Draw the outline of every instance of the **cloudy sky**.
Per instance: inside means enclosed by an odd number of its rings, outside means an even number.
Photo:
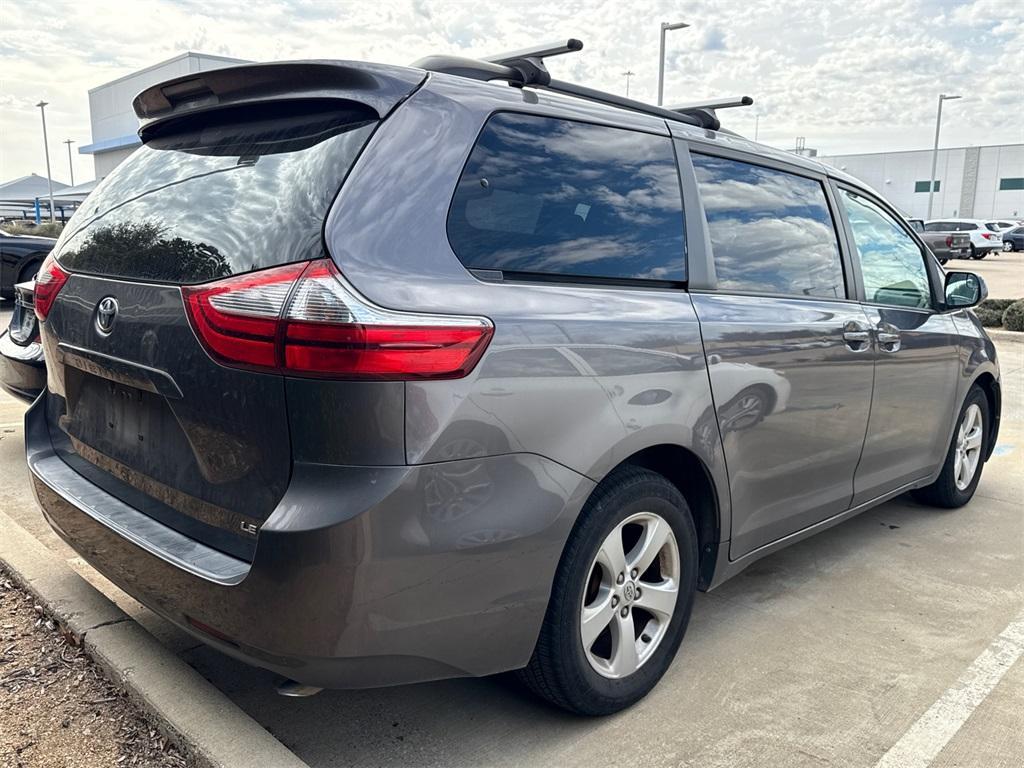
[[[611,91],[625,92],[625,70],[632,70],[631,96],[653,100],[656,92],[659,21],[687,21],[692,28],[667,33],[666,103],[688,101],[714,95],[752,94],[757,105],[725,114],[727,126],[751,136],[759,113],[759,140],[781,147],[791,146],[798,135],[825,154],[930,147],[938,92],[963,94],[965,99],[946,104],[942,140],[946,146],[1024,141],[1024,5],[1020,0],[737,0],[669,2],[658,0],[566,0],[562,2],[435,2],[431,0],[259,0],[46,0],[0,0],[0,181],[45,169],[37,101],[46,99],[53,177],[67,182],[66,139],[90,143],[87,89],[190,49],[246,59],[347,58],[405,64],[430,53],[455,52],[480,56],[572,36],[584,40],[585,51],[550,61],[555,76]],[[74,153],[76,182],[94,177],[91,158]]]

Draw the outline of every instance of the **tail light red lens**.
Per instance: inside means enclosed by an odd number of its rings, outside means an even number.
[[[187,312],[199,339],[214,358],[225,365],[314,377],[392,380],[458,378],[468,374],[482,356],[494,330],[490,321],[482,317],[419,314],[385,309],[371,304],[354,292],[328,258],[271,269],[206,285],[182,287]]]
[[[990,233],[982,233],[983,238],[987,240],[991,240],[995,238],[995,235]]]
[[[52,255],[48,255],[44,260],[36,276],[33,302],[35,314],[40,321],[45,321],[59,292],[66,282],[69,276],[57,263]]]
[[[951,235],[950,235],[945,238],[945,243],[947,247],[951,247],[953,242],[953,239]]]

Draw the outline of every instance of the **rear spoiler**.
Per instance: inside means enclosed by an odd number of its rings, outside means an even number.
[[[404,67],[345,61],[312,60],[234,66],[184,75],[147,88],[135,97],[132,108],[143,123],[138,133],[145,142],[147,127],[171,118],[207,111],[229,105],[246,105],[282,99],[342,98],[357,101],[370,107],[382,118],[423,83],[427,76],[423,71]]]

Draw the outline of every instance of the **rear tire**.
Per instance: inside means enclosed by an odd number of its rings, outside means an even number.
[[[922,503],[941,508],[958,508],[968,503],[973,496],[981,477],[990,430],[990,416],[988,400],[981,388],[975,385],[969,392],[962,406],[940,475],[931,485],[915,490],[912,495]],[[964,473],[968,468],[971,474],[968,478]]]
[[[607,715],[624,709],[648,694],[670,666],[690,619],[697,583],[698,541],[689,507],[677,488],[662,476],[647,469],[626,465],[616,470],[597,486],[581,513],[567,543],[555,577],[547,612],[532,658],[518,676],[531,691],[557,706],[581,715]],[[615,561],[615,541],[624,560]],[[584,646],[584,623],[591,641]]]

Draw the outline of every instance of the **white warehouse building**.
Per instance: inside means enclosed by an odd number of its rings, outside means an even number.
[[[191,52],[186,53],[134,72],[89,90],[89,101],[92,143],[79,147],[79,154],[93,154],[96,180],[102,179],[141,144],[137,134],[139,122],[132,108],[133,98],[147,87],[178,76],[247,62],[243,60]]]
[[[935,174],[936,182],[931,218],[1024,218],[1024,143],[939,149]],[[875,188],[909,217],[927,218],[932,149],[921,150],[828,156],[816,158],[858,178]]]

